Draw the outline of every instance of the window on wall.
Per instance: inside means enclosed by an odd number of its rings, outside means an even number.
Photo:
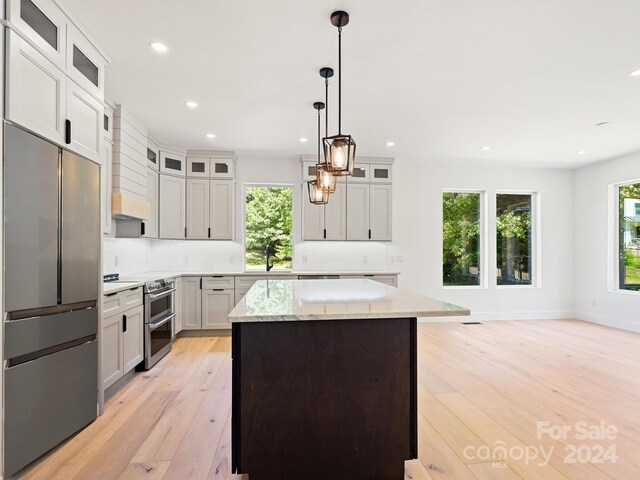
[[[623,185],[618,187],[618,192],[619,230],[618,235],[619,239],[619,289],[626,290],[640,291],[640,183],[633,184]]]
[[[479,286],[481,282],[481,198],[482,194],[474,192],[443,192],[443,286]]]
[[[245,265],[247,270],[266,270],[266,251],[268,244],[270,248],[270,260],[274,265],[273,269],[292,269],[292,187],[247,186],[245,190]]]
[[[533,213],[533,194],[509,194],[496,194],[496,233],[497,285],[532,285],[533,231],[532,225]]]

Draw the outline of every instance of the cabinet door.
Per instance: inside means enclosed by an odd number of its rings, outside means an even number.
[[[303,213],[303,229],[302,233],[304,241],[324,240],[324,234],[325,206],[312,204],[309,200],[306,181],[303,185],[302,198],[303,205],[302,209]]]
[[[370,175],[370,179],[371,183],[387,183],[387,184],[392,182],[392,165],[377,165],[373,164],[369,166],[371,171]]]
[[[185,330],[198,330],[202,329],[202,300],[201,277],[182,277],[182,328]]]
[[[347,186],[347,240],[368,240],[370,227],[369,220],[369,194],[370,190],[368,184],[356,184],[354,183]]]
[[[59,144],[64,144],[65,132],[67,81],[66,76],[39,52],[11,30],[7,28],[7,49],[5,111],[7,119],[31,130],[47,139]]]
[[[201,158],[187,157],[187,177],[204,177],[208,178],[210,173],[210,158]]]
[[[147,159],[148,161],[147,166],[155,171],[159,171],[160,153],[159,154],[160,148],[152,139],[148,138],[147,141]]]
[[[144,330],[143,305],[124,311],[122,320],[123,324],[123,359],[124,373],[127,373],[142,361],[144,357],[143,341],[144,335]]]
[[[67,143],[67,148],[79,154],[95,161],[99,161],[101,146],[103,135],[103,105],[91,95],[72,81],[67,81],[67,112],[66,117],[70,123],[70,131],[67,135],[70,139],[70,143]]]
[[[231,325],[229,321],[228,315],[234,306],[234,290],[224,290],[220,291],[214,290],[202,290],[202,329],[230,329]]]
[[[304,181],[312,181],[316,179],[316,169],[317,161],[304,161],[302,164],[302,176]]]
[[[70,23],[67,28],[67,33],[66,70],[72,79],[84,89],[100,98],[104,98],[104,80],[106,63],[102,56],[80,30]]]
[[[347,227],[346,217],[347,213],[346,209],[347,205],[346,199],[347,193],[345,183],[337,184],[336,191],[330,197],[329,202],[325,207],[325,218],[326,240],[343,241],[347,239],[347,235],[346,231]]]
[[[227,180],[210,180],[210,187],[209,224],[211,228],[211,239],[224,240],[233,240],[234,236],[234,199],[235,185],[233,181]]]
[[[369,183],[370,175],[370,165],[364,164],[356,164],[353,169],[352,175],[347,177],[346,179],[348,183]]]
[[[124,372],[123,367],[122,332],[122,314],[117,314],[104,319],[101,334],[101,365],[103,388],[107,388],[121,378]]]
[[[372,184],[370,187],[370,219],[371,239],[378,241],[391,241],[392,237],[392,189],[391,185]]]
[[[175,286],[176,290],[174,294],[174,311],[175,315],[173,325],[174,329],[173,336],[177,335],[183,329],[182,302],[182,278],[175,278]]]
[[[186,157],[179,155],[160,151],[160,172],[176,175],[184,176],[186,171]]]
[[[112,173],[112,169],[113,147],[112,143],[104,139],[102,148],[103,154],[101,173],[101,194],[102,216],[102,224],[103,234],[111,234],[112,216],[112,181],[111,177]]]
[[[211,158],[210,161],[210,170],[209,170],[211,178],[220,178],[233,179],[235,174],[235,164],[233,159],[229,158]]]
[[[144,225],[144,237],[151,238],[158,238],[158,201],[159,179],[159,173],[148,167],[147,170],[147,200],[150,206],[150,219],[143,221]]]
[[[210,190],[209,179],[198,179],[190,178],[186,181],[187,189],[186,210],[187,208],[186,219],[187,223],[186,238],[191,239],[205,239],[210,238]]]
[[[159,187],[159,237],[167,239],[184,239],[186,223],[185,216],[186,182],[184,178],[180,178],[168,175],[160,174]]]
[[[7,0],[7,16],[12,25],[25,34],[34,45],[52,62],[60,69],[65,69],[66,33],[66,17],[60,8],[51,0]]]

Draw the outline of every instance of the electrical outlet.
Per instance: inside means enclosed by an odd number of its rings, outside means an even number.
[[[396,263],[396,256],[392,255],[390,258],[390,262],[392,263]]]
[[[403,258],[402,256],[398,256],[396,257],[397,263],[403,263]]]
[[[366,263],[364,264],[368,263],[368,255],[367,257],[366,255],[362,257],[362,263]]]
[[[186,264],[189,263],[189,256],[187,255],[184,256],[184,262],[182,262]]]
[[[233,264],[235,261],[235,259],[233,255],[230,255],[228,259],[228,263],[231,264]]]
[[[594,298],[592,298],[592,306],[596,307],[597,305],[597,300],[594,296]]]
[[[117,256],[113,257],[115,258],[115,267],[118,267],[119,265],[119,257]]]
[[[307,262],[308,264],[308,256],[306,255],[302,255],[302,262],[306,264]]]

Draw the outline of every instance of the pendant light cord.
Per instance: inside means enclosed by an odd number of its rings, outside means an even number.
[[[328,119],[329,115],[328,102],[328,85],[329,83],[328,78],[325,78],[325,109],[326,107],[325,114],[325,137],[328,137]]]
[[[339,115],[338,122],[338,134],[341,135],[341,75],[342,71],[341,66],[341,39],[342,27],[338,27],[339,39],[339,48],[338,71],[339,92],[338,105]]]
[[[320,109],[318,109],[318,164],[321,163],[321,116]]]

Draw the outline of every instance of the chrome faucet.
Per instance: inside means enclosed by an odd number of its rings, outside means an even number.
[[[273,263],[274,262],[270,263],[271,248],[271,244],[267,244],[265,253],[266,267],[266,271],[268,272],[272,269],[274,265]]]

